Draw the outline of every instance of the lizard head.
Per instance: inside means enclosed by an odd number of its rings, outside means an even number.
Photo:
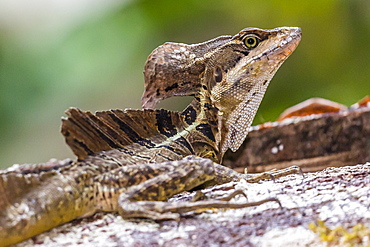
[[[210,58],[216,58],[218,52],[223,45],[230,41],[233,36],[221,36],[203,43],[187,45],[189,44],[167,42],[153,50],[146,62],[144,70],[145,88],[142,98],[142,104],[143,108],[152,109],[156,107],[157,103],[164,99],[174,96],[196,95],[200,91],[205,73],[209,64]]]
[[[296,48],[301,38],[301,32],[300,28],[282,27],[270,30],[265,30],[254,28],[248,28],[243,30],[233,37],[223,48],[224,52],[228,50],[227,54],[233,54],[234,64],[232,67],[222,67],[223,63],[213,68],[213,78],[209,77],[210,82],[206,83],[212,86],[210,97],[212,103],[219,111],[219,126],[218,141],[221,155],[229,148],[233,151],[237,150],[247,136],[248,130],[251,124],[270,81],[280,66]]]
[[[150,54],[146,63],[144,72],[145,80],[145,89],[142,99],[143,108],[155,108],[160,100],[174,96],[196,95],[205,102],[210,102],[212,106],[218,109],[218,132],[216,136],[216,141],[220,151],[220,158],[229,147],[233,151],[237,150],[247,135],[250,126],[270,81],[280,66],[296,48],[301,38],[301,29],[294,27],[282,27],[269,30],[254,28],[248,28],[244,29],[234,36],[221,36],[203,43],[189,45],[180,43],[166,43],[158,47]]]

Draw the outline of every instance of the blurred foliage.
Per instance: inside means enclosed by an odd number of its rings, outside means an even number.
[[[344,247],[363,246],[369,246],[370,228],[365,225],[361,223],[355,224],[352,228],[346,229],[346,227],[340,226],[332,229],[327,226],[324,221],[318,220],[317,222],[313,222],[308,225],[309,229],[315,233],[318,234],[321,240],[327,243],[326,247],[327,246],[340,246]]]
[[[153,49],[166,41],[197,43],[225,34],[234,34],[246,27],[273,28],[279,26],[300,26],[303,31],[303,38],[298,48],[277,73],[271,84],[255,120],[255,124],[265,121],[273,121],[285,108],[311,97],[322,97],[349,105],[354,103],[370,93],[369,79],[370,73],[370,0],[316,0],[308,1],[268,0],[264,1],[236,0],[227,1],[207,0],[172,1],[168,0],[124,1],[100,12],[96,11],[70,22],[62,28],[49,27],[42,30],[31,28],[33,19],[27,20],[29,30],[18,26],[0,26],[0,167],[5,167],[15,163],[34,163],[43,162],[53,157],[60,158],[73,157],[59,132],[60,120],[64,110],[71,106],[75,106],[85,110],[102,110],[112,108],[139,108],[143,86],[142,71],[146,58]],[[180,111],[190,99],[181,100],[176,98],[165,101],[159,106]],[[24,1],[26,5],[33,3]],[[25,14],[20,10],[19,15]]]

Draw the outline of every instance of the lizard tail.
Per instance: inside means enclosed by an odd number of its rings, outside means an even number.
[[[0,247],[11,245],[20,242],[66,222],[73,220],[84,213],[85,208],[81,206],[78,208],[77,200],[81,193],[74,184],[74,179],[62,176],[58,169],[45,168],[45,171],[35,170],[30,169],[24,170],[19,169],[15,171],[4,171],[0,172]]]

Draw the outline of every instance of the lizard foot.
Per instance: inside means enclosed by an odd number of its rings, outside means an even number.
[[[256,175],[248,175],[248,177],[246,179],[247,182],[251,183],[255,183],[265,179],[271,179],[275,181],[275,179],[286,176],[292,174],[301,174],[304,178],[304,176],[303,172],[301,168],[297,166],[292,166],[287,168],[281,169],[274,169],[270,171],[261,173]]]
[[[203,201],[177,202],[148,201],[138,201],[132,202],[128,200],[120,197],[120,206],[118,211],[123,218],[149,218],[155,220],[174,220],[179,221],[181,213],[184,213],[200,209],[219,208],[227,208],[234,209],[250,207],[257,206],[263,204],[267,202],[277,202],[281,208],[281,202],[276,198],[266,198],[266,199],[254,202],[239,203],[227,201],[240,194],[245,196],[244,192],[237,190],[231,194],[226,197],[219,199],[215,199]],[[122,194],[122,197],[126,196]]]

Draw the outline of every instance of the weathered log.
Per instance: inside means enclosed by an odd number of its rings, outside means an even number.
[[[294,165],[300,166],[305,172],[316,171],[329,167],[337,167],[349,165],[353,165],[370,161],[370,108],[362,107],[364,108],[352,109],[335,113],[327,113],[297,118],[286,119],[280,122],[267,123],[254,127],[238,151],[234,153],[228,151],[225,155],[223,164],[242,172],[246,167],[249,172],[261,172],[270,170],[274,168],[283,168]]]

